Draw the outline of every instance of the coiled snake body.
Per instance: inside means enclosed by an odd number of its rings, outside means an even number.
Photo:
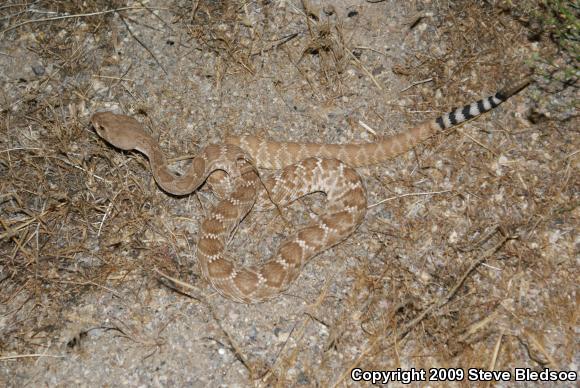
[[[332,144],[271,142],[255,136],[231,136],[226,138],[225,143],[208,145],[194,159],[183,175],[177,176],[168,169],[164,156],[157,142],[145,132],[141,124],[133,118],[108,112],[98,112],[92,116],[91,121],[99,136],[114,146],[124,150],[136,150],[148,156],[154,179],[164,191],[177,195],[186,195],[196,190],[208,179],[220,199],[201,223],[197,244],[197,258],[202,274],[219,293],[237,302],[254,303],[269,299],[284,291],[299,275],[303,267],[312,257],[344,240],[361,224],[366,211],[366,194],[361,179],[353,167],[380,163],[406,151],[437,132],[451,127],[493,109],[529,84],[526,80],[503,89],[494,95],[463,107],[397,135],[375,143],[363,144]],[[325,192],[327,197],[326,213],[285,239],[272,259],[259,266],[239,267],[226,256],[226,244],[233,230],[252,208],[267,209],[275,205],[281,207],[311,192]],[[260,179],[256,167],[282,170],[266,179]]]

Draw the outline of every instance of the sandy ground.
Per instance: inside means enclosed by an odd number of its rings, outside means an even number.
[[[467,368],[513,371],[518,368],[578,371],[578,166],[577,73],[568,74],[569,61],[545,35],[536,36],[523,11],[493,2],[384,1],[380,2],[305,2],[280,0],[222,5],[218,2],[74,2],[22,5],[16,2],[1,8],[0,69],[2,84],[0,139],[0,386],[202,386],[278,385],[283,386],[359,385],[351,381],[351,369],[376,370],[416,369],[447,368],[466,376],[453,384],[467,386]],[[278,140],[329,142],[368,142],[397,133],[458,106],[488,95],[533,70],[535,83],[493,112],[433,138],[391,162],[358,170],[367,188],[369,209],[364,223],[347,241],[315,258],[287,292],[270,302],[254,305],[236,304],[217,295],[200,276],[194,253],[198,224],[214,199],[206,190],[184,197],[169,197],[154,184],[144,156],[111,148],[98,137],[88,122],[92,112],[109,110],[137,117],[171,157],[192,155],[204,145],[222,140],[226,133],[252,133]],[[243,263],[266,260],[286,234],[323,209],[323,195],[313,195],[290,206],[284,215],[252,213],[242,224],[230,246]],[[160,276],[158,270],[192,285],[192,289],[177,286]],[[98,15],[38,20],[93,13]]]

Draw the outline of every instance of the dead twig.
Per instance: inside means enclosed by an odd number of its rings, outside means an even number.
[[[21,355],[4,356],[0,357],[0,361],[6,361],[19,359],[24,358],[45,357],[59,358],[63,358],[67,357],[63,355],[59,355],[39,354],[19,354]]]
[[[452,191],[450,190],[444,190],[442,191],[429,192],[425,192],[409,193],[400,195],[387,198],[384,199],[374,204],[366,206],[368,210],[369,209],[380,205],[386,202],[406,197],[415,196],[419,196],[434,195],[447,193]]]
[[[133,39],[135,39],[149,54],[165,74],[166,75],[168,75],[168,73],[160,62],[151,50],[134,34],[128,24],[123,17],[119,15],[121,20],[126,27],[129,33]]]

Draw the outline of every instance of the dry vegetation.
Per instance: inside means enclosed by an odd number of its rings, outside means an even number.
[[[222,344],[236,360],[215,366],[218,371],[240,362],[248,372],[244,377],[282,386],[348,382],[351,368],[377,369],[446,366],[506,369],[517,367],[568,369],[578,363],[577,334],[578,232],[579,202],[577,92],[578,26],[562,32],[563,14],[539,1],[524,1],[518,8],[507,1],[464,1],[406,2],[402,56],[380,52],[383,48],[354,43],[353,30],[365,28],[350,21],[383,10],[381,2],[367,2],[344,12],[305,1],[287,6],[300,30],[274,25],[281,1],[246,2],[176,1],[157,7],[136,2],[72,1],[9,2],[0,6],[2,89],[0,112],[0,380],[15,378],[14,385],[38,381],[40,370],[72,357],[80,339],[99,327],[142,347],[142,361],[153,355],[167,359],[170,322],[188,319],[189,303],[205,312],[209,342]],[[285,305],[216,307],[225,302],[210,292],[189,259],[197,225],[209,199],[205,194],[182,198],[167,197],[152,183],[145,158],[109,148],[88,126],[91,111],[107,109],[107,102],[139,116],[150,129],[163,128],[155,134],[173,155],[189,154],[228,131],[253,132],[294,140],[374,140],[358,122],[365,121],[385,136],[480,96],[532,70],[536,83],[495,113],[429,141],[391,164],[362,170],[372,203],[392,199],[369,210],[366,221],[351,239],[304,270],[322,276],[301,276],[312,292],[280,297],[299,306],[290,311]],[[267,118],[252,127],[244,126],[244,106],[223,105],[214,119],[199,101],[191,132],[178,133],[191,121],[186,95],[158,92],[156,106],[141,87],[171,73],[172,59],[162,57],[143,32],[160,35],[168,47],[178,46],[192,58],[213,58],[195,75],[207,80],[220,98],[239,92],[240,100],[260,92],[254,81],[284,66],[270,64],[282,60],[294,71],[271,81],[270,97],[284,100],[281,121],[305,102],[316,106],[303,114],[310,123],[291,132],[267,132]],[[135,297],[140,305],[152,304],[162,292],[178,312],[152,335],[145,323],[165,319],[154,311],[122,324],[82,317],[76,307],[95,297],[111,303]],[[227,314],[231,309],[240,321],[248,314],[270,317],[256,330],[268,332],[285,320],[292,320],[292,329],[283,344],[263,356],[256,350],[272,346],[261,336],[254,340]],[[251,237],[236,244],[267,240],[266,233],[286,234],[283,220],[263,221],[257,216],[243,232]],[[150,62],[151,75],[141,81],[121,47],[130,44]],[[196,285],[191,299],[173,289],[157,270]],[[368,103],[353,106],[346,117],[328,121],[336,106],[348,106],[363,95]],[[96,340],[80,361],[91,366],[90,353],[110,352]],[[315,206],[307,199],[290,210],[298,219]],[[409,86],[386,97],[387,81],[394,79]],[[249,247],[251,253],[264,253],[262,246]],[[176,384],[189,381],[174,374]]]

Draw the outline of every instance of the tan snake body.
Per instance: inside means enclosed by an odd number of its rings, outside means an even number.
[[[458,109],[399,134],[376,143],[360,144],[331,144],[274,142],[253,136],[228,136],[223,144],[207,145],[194,160],[182,176],[170,172],[157,142],[145,132],[141,124],[133,118],[108,112],[97,112],[90,119],[99,136],[116,147],[125,150],[136,150],[146,155],[149,160],[154,178],[164,191],[177,195],[186,195],[197,190],[207,179],[220,199],[201,224],[197,245],[197,258],[202,274],[219,293],[237,302],[254,303],[269,299],[284,291],[299,275],[303,267],[312,257],[344,240],[360,225],[366,212],[366,194],[361,179],[353,167],[381,163],[408,150],[438,132],[477,116],[496,107],[529,84],[528,79],[503,89],[494,95]],[[277,206],[282,207],[302,196],[318,191],[326,193],[327,201],[325,213],[293,235],[286,238],[274,256],[262,265],[239,267],[227,257],[226,246],[231,234],[241,220],[252,208],[267,209]],[[256,167],[282,170],[264,180],[259,177]]]

